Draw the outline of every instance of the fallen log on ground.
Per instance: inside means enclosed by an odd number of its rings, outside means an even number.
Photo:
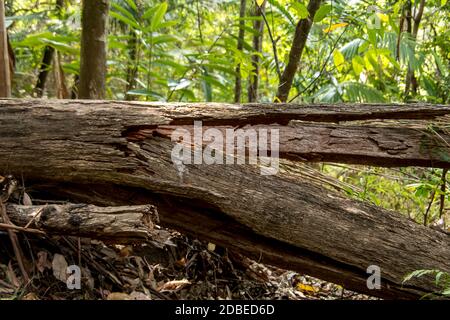
[[[138,241],[145,241],[158,240],[158,230],[154,229],[155,224],[160,223],[155,206],[150,205],[111,207],[97,207],[92,205],[80,204],[69,204],[59,205],[53,204],[38,206],[27,206],[8,204],[6,208],[9,217],[15,225],[22,227],[20,231],[25,232],[27,228],[31,228],[39,230],[52,235],[71,235],[81,237],[93,238],[118,243],[132,243]]]
[[[450,113],[450,107],[422,106],[396,106],[306,107],[274,105],[260,106],[195,105],[180,106],[131,104],[119,102],[1,100],[0,105],[0,168],[25,179],[27,184],[37,183],[51,195],[99,205],[126,205],[151,203],[157,207],[162,224],[241,252],[260,261],[299,271],[340,284],[347,288],[385,298],[414,298],[435,290],[433,281],[425,278],[415,279],[402,286],[402,280],[406,273],[419,269],[437,269],[450,272],[450,238],[447,234],[419,225],[399,214],[358,201],[346,199],[337,194],[307,182],[295,180],[283,174],[263,176],[258,168],[248,165],[187,165],[181,176],[170,157],[174,146],[168,133],[177,125],[184,126],[201,119],[206,126],[227,126],[266,125],[289,126],[288,120],[331,121],[333,116],[336,121],[378,119],[437,119]],[[381,290],[369,290],[366,285],[368,265],[378,265],[381,269]],[[413,156],[446,166],[450,163],[441,155],[431,161],[430,154],[421,154],[419,149]],[[398,144],[408,140],[408,136],[400,131],[391,138]],[[443,131],[439,136],[448,139]],[[283,139],[280,132],[280,150]],[[376,152],[383,153],[383,147]]]

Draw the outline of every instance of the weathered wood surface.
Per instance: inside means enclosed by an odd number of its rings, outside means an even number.
[[[204,130],[212,127],[221,129],[230,128],[256,129],[264,124],[266,128],[280,129],[280,157],[297,160],[318,161],[385,166],[422,166],[450,168],[450,136],[444,131],[436,134],[426,129],[432,121],[450,124],[450,107],[437,105],[330,105],[305,106],[276,104],[260,105],[196,104],[144,104],[136,102],[89,102],[22,100],[0,100],[0,120],[2,124],[12,120],[27,122],[26,131],[38,127],[46,126],[46,117],[72,119],[68,125],[77,133],[76,138],[90,133],[87,127],[94,121],[105,129],[112,123],[117,125],[116,121],[121,121],[120,137],[135,141],[145,137],[160,134],[170,135],[170,131],[184,125],[192,125],[194,121],[202,121]],[[386,126],[369,123],[346,123],[350,121],[375,120],[403,120]],[[14,135],[20,137],[19,127],[13,131],[0,132],[4,137]],[[331,124],[330,122],[343,122],[346,124]],[[96,139],[94,134],[89,139]],[[77,110],[82,106],[84,111]],[[422,120],[419,124],[416,119]]]
[[[157,207],[162,224],[197,236],[242,252],[261,261],[299,271],[341,284],[347,288],[377,296],[411,298],[434,290],[434,283],[428,279],[417,279],[402,286],[403,275],[417,269],[433,268],[450,271],[450,237],[446,234],[417,224],[396,213],[357,201],[346,199],[332,192],[303,181],[296,181],[287,175],[262,176],[258,168],[245,165],[187,165],[187,169],[181,177],[172,162],[170,155],[174,144],[167,135],[158,133],[160,126],[186,125],[190,121],[202,119],[210,125],[238,125],[270,123],[270,119],[287,119],[316,116],[318,121],[330,120],[333,113],[340,120],[346,118],[339,114],[339,107],[290,107],[283,111],[281,106],[274,105],[265,107],[249,106],[244,107],[220,105],[150,106],[113,102],[9,101],[1,100],[0,105],[0,168],[19,177],[23,176],[28,184],[39,182],[34,189],[44,189],[51,195],[101,205],[126,205],[151,203]],[[415,118],[420,114],[429,119],[450,113],[450,108],[430,106],[404,107],[404,112],[394,109],[403,107],[377,106],[371,111],[369,106],[343,106],[343,113],[353,120],[372,119],[374,115],[397,119],[401,116]],[[381,268],[382,290],[369,290],[366,285],[368,265],[377,265]]]
[[[155,224],[160,223],[155,206],[150,205],[111,207],[99,207],[91,205],[81,204],[69,204],[59,205],[53,204],[38,206],[27,206],[8,204],[6,208],[10,220],[17,226],[34,228],[52,235],[69,235],[92,238],[110,241],[117,243],[131,243],[137,241],[147,241],[157,237],[158,231],[154,229]]]

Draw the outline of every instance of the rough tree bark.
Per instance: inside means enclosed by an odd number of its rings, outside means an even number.
[[[81,47],[80,74],[79,93],[79,98],[86,99],[102,99],[105,95],[106,67],[106,58],[107,26],[109,6],[109,0],[82,0],[82,24]]]
[[[309,13],[308,17],[299,21],[296,28],[293,41],[289,55],[289,60],[282,74],[278,88],[277,97],[276,101],[286,102],[293,82],[294,77],[298,69],[299,63],[312,25],[314,17],[321,4],[321,0],[310,0],[307,8]]]
[[[100,205],[133,205],[152,204],[157,208],[162,224],[244,253],[263,262],[299,271],[341,284],[346,288],[386,298],[411,298],[418,297],[435,289],[433,279],[419,278],[402,285],[403,275],[413,270],[430,268],[450,271],[450,235],[418,224],[397,213],[379,208],[362,202],[344,198],[338,194],[308,182],[300,181],[282,173],[272,176],[261,176],[259,168],[248,165],[187,165],[182,176],[172,162],[171,155],[175,142],[171,141],[170,132],[177,126],[189,126],[196,120],[202,120],[205,126],[223,126],[240,127],[276,124],[288,128],[291,120],[325,121],[330,122],[377,119],[402,119],[403,123],[420,118],[438,121],[450,114],[450,106],[415,105],[411,106],[367,105],[331,106],[247,105],[243,106],[219,104],[154,104],[90,101],[44,101],[2,100],[0,104],[0,168],[25,179],[26,186],[33,186],[33,190],[43,190],[47,196]],[[366,285],[368,265],[378,265],[381,269],[381,290],[369,290]],[[400,142],[408,138],[407,134],[401,137],[390,137]]]

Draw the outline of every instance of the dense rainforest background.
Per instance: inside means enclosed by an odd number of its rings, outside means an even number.
[[[104,19],[109,16],[106,29],[93,31],[94,37],[83,37],[81,28],[82,6],[81,1],[65,0],[46,1],[4,0],[4,11],[8,40],[11,77],[11,97],[19,98],[77,99],[82,98],[137,101],[180,102],[274,103],[419,103],[450,104],[450,3],[446,0],[400,0],[396,1],[336,0],[171,0],[165,1],[143,0],[100,0],[87,10],[96,11],[89,18],[94,27],[96,19]],[[388,168],[322,163],[302,166],[302,173],[345,194],[349,197],[363,200],[385,208],[398,211],[421,224],[446,229],[450,226],[450,187],[446,169],[408,167],[402,168]],[[88,64],[82,66],[79,62],[101,59],[103,53],[106,60],[106,71],[94,72]],[[93,73],[91,81],[101,78],[99,86],[94,88],[84,85],[83,68],[86,74]],[[106,41],[106,49],[104,53],[91,50],[98,39]],[[314,287],[300,283],[297,289],[310,293],[316,292]],[[442,123],[439,130],[450,130],[450,124]],[[442,292],[450,294],[446,286]]]
[[[445,1],[311,1],[310,8],[315,11],[312,27],[296,26],[299,20],[309,15],[307,1],[272,0],[268,1],[154,1],[124,0],[111,2],[108,35],[106,98],[115,99],[162,101],[270,102],[276,99],[281,78],[285,81],[288,77],[289,55],[293,44],[302,47],[295,53],[301,55],[298,72],[294,72],[289,96],[280,98],[292,102],[371,102],[424,101],[438,103],[449,103],[449,4]],[[10,42],[16,57],[16,67],[13,91],[15,97],[29,96],[68,97],[76,94],[76,85],[80,67],[81,7],[79,1],[5,1],[6,19]],[[50,70],[62,74],[47,85],[44,73]],[[309,32],[305,45],[301,35]],[[59,68],[53,68],[54,62]]]

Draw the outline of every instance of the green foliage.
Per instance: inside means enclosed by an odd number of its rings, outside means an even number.
[[[434,276],[436,286],[442,288],[434,294],[441,295],[446,297],[450,297],[450,274],[439,270],[429,269],[425,269],[423,270],[416,270],[406,275],[403,281],[404,284],[414,278],[418,278],[428,276]]]
[[[247,1],[247,16],[240,20],[238,16],[239,1],[189,0],[146,1],[142,0],[112,0],[108,44],[108,98],[123,99],[131,95],[136,99],[172,101],[230,101],[233,95],[236,65],[240,65],[244,91],[248,84],[248,77],[255,72],[251,56],[260,55],[260,78],[259,97],[261,101],[272,101],[279,84],[272,45],[264,25],[262,52],[257,52],[253,47],[253,37],[259,33],[253,27],[254,22],[263,18],[253,16],[255,1]],[[383,102],[404,100],[405,79],[408,68],[415,72],[419,90],[415,99],[437,103],[449,103],[450,76],[448,60],[450,56],[450,28],[446,28],[450,20],[448,3],[443,4],[439,1],[427,2],[418,40],[406,32],[400,33],[399,23],[403,2],[396,2],[389,11],[380,1],[376,15],[380,25],[373,29],[369,22],[375,14],[364,1],[323,1],[313,18],[314,22],[290,96],[299,95],[295,102]],[[18,59],[15,93],[20,96],[30,94],[44,47],[48,45],[61,52],[63,69],[70,75],[78,74],[80,30],[80,8],[78,3],[66,2],[62,14],[57,14],[54,1],[36,6],[29,0],[13,1],[13,12],[21,12],[7,17],[10,37]],[[289,0],[268,0],[265,6],[265,15],[275,41],[281,71],[287,62],[295,28],[299,20],[308,18],[307,1]],[[239,21],[244,20],[245,37],[242,51],[237,50]],[[75,78],[67,78],[70,83]]]
[[[318,22],[322,21],[332,10],[332,6],[329,4],[323,4],[317,11],[314,17],[313,21],[317,23]]]

